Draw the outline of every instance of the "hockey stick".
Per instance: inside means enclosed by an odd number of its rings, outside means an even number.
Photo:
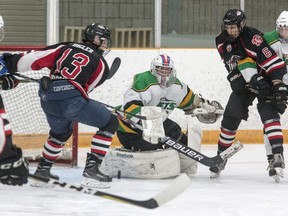
[[[243,148],[243,144],[242,144],[238,141],[234,144],[218,155],[213,157],[209,157],[173,139],[169,137],[166,137],[166,139],[164,142],[165,146],[173,148],[173,149],[182,154],[204,165],[209,167],[213,167],[219,164],[233,156],[235,154]],[[137,123],[136,123],[129,119],[127,119],[121,115],[116,111],[115,115],[124,122],[132,124],[136,127],[141,130],[143,130],[142,126]]]
[[[110,66],[109,74],[107,79],[111,79],[115,74],[118,70],[120,66],[121,62],[121,59],[118,57],[116,57],[112,63],[111,68]]]
[[[22,78],[25,80],[20,80],[20,82],[35,82],[40,83],[40,79],[36,79],[22,74],[15,72],[16,73],[11,74],[16,76]]]
[[[110,105],[106,104],[102,102],[97,101],[97,102],[106,107],[109,108],[112,113],[112,114],[116,112],[117,112],[117,116],[119,115],[126,119],[125,117],[124,117],[120,114],[118,113],[127,114],[125,115],[130,115],[130,116],[138,118],[140,120],[146,120],[157,119],[163,117],[167,115],[167,113],[164,109],[161,113],[149,116],[146,116],[134,114],[123,110],[119,110],[119,109]]]
[[[127,115],[138,118],[139,120],[143,120],[156,119],[162,117],[163,117],[167,114],[166,111],[163,111],[162,113],[155,115],[151,116],[147,116],[137,115],[123,110],[123,111],[118,109],[117,108],[99,101],[96,101],[99,103],[109,109],[112,113],[116,111],[117,110],[117,112],[120,112]],[[25,75],[17,73],[13,73],[13,75],[20,77],[24,79],[25,83],[28,82],[35,82],[40,83],[40,79],[35,79]],[[21,80],[20,81],[21,83]]]
[[[29,179],[46,183],[52,186],[55,186],[83,193],[101,197],[107,199],[119,202],[126,204],[129,204],[149,209],[154,209],[161,206],[174,198],[183,192],[190,184],[190,178],[184,172],[174,179],[172,183],[163,190],[154,196],[146,200],[136,200],[120,196],[105,192],[90,188],[83,187],[52,179],[42,177],[31,174],[29,174]]]
[[[172,148],[180,153],[185,155],[198,162],[206,166],[210,167],[214,167],[219,164],[233,156],[235,154],[243,148],[243,144],[242,144],[238,141],[224,151],[218,155],[213,157],[209,157],[185,145],[169,137],[167,137],[166,141],[163,143],[167,146]]]

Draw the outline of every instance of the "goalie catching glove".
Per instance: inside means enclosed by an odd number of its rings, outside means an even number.
[[[194,114],[194,110],[197,108],[201,108],[206,109],[204,110],[208,112],[206,113],[213,113],[217,110],[216,109],[214,106],[210,105],[208,100],[204,99],[200,94],[195,94],[193,102],[190,106],[184,109],[185,114],[188,115]]]
[[[212,124],[216,122],[223,114],[219,112],[219,113],[217,112],[216,114],[216,110],[221,111],[219,110],[223,111],[224,110],[221,104],[217,101],[212,101],[208,103],[216,109],[214,113],[202,114],[200,114],[196,115],[197,119],[201,122],[205,124]]]
[[[188,108],[184,109],[186,115],[189,115],[196,116],[200,122],[207,124],[211,124],[216,122],[222,114],[216,113],[215,114],[216,110],[223,110],[223,108],[219,102],[218,101],[214,101],[210,102],[210,101],[203,98],[202,97],[201,95],[197,95],[196,93],[193,103],[190,108]],[[197,114],[196,110],[198,111],[200,110],[196,108],[202,108],[201,113]]]

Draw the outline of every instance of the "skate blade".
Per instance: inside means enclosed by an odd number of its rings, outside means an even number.
[[[81,185],[89,188],[96,188],[107,189],[111,187],[111,183],[109,182],[102,182],[94,179],[83,177],[82,182],[81,180]]]
[[[278,176],[282,178],[284,177],[283,170],[283,168],[279,167],[275,167],[277,168],[274,168]]]
[[[274,182],[278,183],[280,182],[280,176],[276,175],[272,175],[274,176],[270,176],[276,181]]]

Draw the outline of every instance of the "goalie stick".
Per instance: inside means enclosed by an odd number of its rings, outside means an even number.
[[[184,172],[178,176],[164,189],[154,196],[146,200],[136,200],[124,197],[125,196],[120,196],[105,192],[90,188],[83,187],[52,179],[42,177],[31,174],[29,174],[29,179],[31,180],[43,182],[49,184],[49,185],[67,189],[82,193],[89,194],[94,196],[98,196],[106,199],[116,201],[121,203],[133,205],[149,209],[154,209],[161,206],[174,198],[183,192],[190,184],[190,178]]]
[[[164,143],[167,146],[172,148],[180,153],[185,155],[198,162],[206,166],[210,167],[214,167],[219,164],[233,156],[235,154],[243,148],[243,145],[238,141],[234,144],[218,155],[213,157],[209,157],[185,145],[169,137],[168,136]]]
[[[166,137],[166,139],[164,142],[165,146],[173,148],[173,149],[182,154],[204,165],[209,167],[213,167],[219,164],[233,156],[235,154],[243,148],[243,144],[242,144],[238,141],[234,144],[218,155],[213,157],[209,157],[173,139],[169,137]],[[140,125],[136,123],[131,120],[126,118],[116,112],[115,115],[120,119],[127,123],[133,124],[136,127],[141,130],[143,130],[142,125]]]

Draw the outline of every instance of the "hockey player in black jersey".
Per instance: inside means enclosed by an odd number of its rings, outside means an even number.
[[[101,164],[112,141],[112,137],[116,131],[118,126],[118,121],[116,116],[112,115],[110,111],[105,107],[96,101],[89,98],[88,94],[95,88],[99,86],[108,78],[109,72],[109,67],[104,57],[110,50],[111,43],[110,30],[106,27],[100,24],[92,24],[87,26],[83,35],[83,43],[61,43],[46,47],[41,50],[27,53],[28,54],[18,54],[5,58],[7,65],[12,73],[16,71],[38,70],[46,67],[51,70],[50,77],[41,79],[39,94],[42,108],[46,115],[50,129],[49,136],[44,146],[41,159],[34,174],[59,180],[58,176],[51,174],[50,169],[62,150],[67,141],[71,135],[73,130],[72,126],[74,121],[87,125],[95,127],[99,129],[92,138],[91,143],[91,149],[87,156],[86,165],[83,174],[83,179],[81,183],[85,186],[98,187],[110,187],[108,183],[113,180],[108,176],[99,171],[98,166]]]
[[[1,95],[0,96],[0,141],[0,182],[4,184],[13,185],[22,185],[27,183],[28,171],[28,164],[25,160],[22,155],[22,151],[20,148],[13,144],[12,139],[12,132],[11,127],[7,118],[3,102]],[[0,57],[0,83],[1,81],[0,88],[3,90],[8,90],[16,87],[19,82],[16,78],[8,74],[8,70],[2,57]],[[4,37],[4,22],[1,15],[0,18],[0,42]]]
[[[278,171],[274,173],[283,177],[283,170],[285,167],[283,156],[283,136],[280,121],[280,114],[284,113],[286,107],[284,103],[287,99],[286,94],[286,87],[282,81],[283,75],[287,73],[285,64],[263,38],[263,33],[254,28],[246,26],[246,17],[243,11],[236,9],[229,9],[224,15],[221,33],[216,38],[216,46],[228,72],[227,78],[230,83],[232,92],[228,101],[221,124],[220,135],[218,142],[218,154],[230,146],[235,138],[237,130],[242,120],[248,120],[248,108],[257,96],[258,101],[257,108],[263,124],[265,132],[272,147],[273,157],[274,161],[270,169]],[[210,168],[211,173],[211,177],[218,177],[226,164],[226,162],[219,166]]]

